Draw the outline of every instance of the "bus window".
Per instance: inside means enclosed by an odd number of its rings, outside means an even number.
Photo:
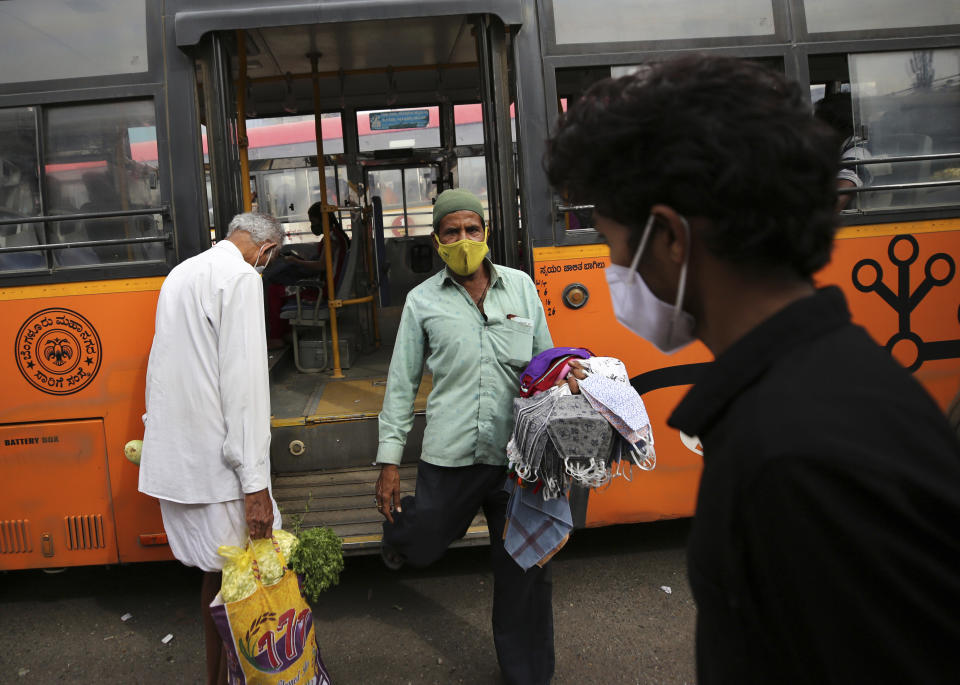
[[[437,179],[437,168],[432,166],[403,169],[404,177],[407,224],[408,235],[427,235],[432,232],[433,201],[436,197]]]
[[[840,178],[848,178],[855,197],[845,205],[848,212],[864,212],[960,204],[960,185],[916,185],[960,180],[960,50],[943,49],[845,55],[841,54],[818,55],[810,57],[811,94],[818,116],[835,128],[844,140],[841,154],[845,162]]]
[[[307,182],[306,169],[285,169],[265,173],[261,178],[261,186],[262,195],[258,197],[260,211],[273,216],[282,222],[301,221],[306,221],[311,196]]]
[[[38,166],[36,154],[36,116],[33,108],[14,108],[0,110],[0,221],[39,215],[40,199],[37,172]],[[42,244],[42,224],[35,223],[0,224],[0,247],[15,247]],[[0,272],[46,268],[46,261],[42,251],[0,253]]]
[[[151,100],[48,107],[43,110],[43,135],[44,139],[43,180],[45,213],[49,215],[97,213],[145,209],[160,206],[160,197],[154,108]],[[158,236],[162,233],[161,217],[155,215],[76,219],[48,222],[50,243],[108,240]],[[79,266],[108,263],[163,260],[165,251],[160,243],[145,243],[83,247],[52,251],[57,266]]]
[[[250,160],[316,156],[317,152],[315,138],[315,122],[314,115],[305,115],[248,119],[246,123],[249,143],[248,155]],[[324,155],[342,154],[344,150],[341,115],[337,112],[321,114]]]
[[[4,52],[3,69],[0,73],[0,83],[10,83],[145,72],[148,68],[146,3],[142,0],[101,0],[91,3],[58,2],[54,3],[31,0],[5,0],[0,7],[0,42]]]
[[[458,187],[468,190],[480,198],[485,211],[485,221],[489,221],[488,193],[487,188],[486,163],[484,156],[470,156],[457,159],[458,181]]]
[[[341,164],[331,164],[329,159],[325,169],[327,200],[328,204],[340,206],[352,202],[357,205],[355,194],[351,196],[347,179],[346,167]],[[311,205],[318,202],[322,199],[319,181],[319,171],[315,168],[310,168],[308,172]],[[342,228],[348,237],[352,237],[351,215],[349,211],[336,211],[337,216]],[[306,226],[303,230],[312,240],[312,234]]]
[[[379,196],[382,202],[385,237],[398,237],[407,235],[403,219],[404,211],[402,188],[402,169],[373,169],[368,172],[368,184],[370,197]]]
[[[552,0],[556,44],[606,43],[736,36],[763,36],[774,34],[773,6],[770,0],[708,0],[697,3],[696,10],[692,10],[689,4],[670,0],[598,0],[589,3],[577,0]]]
[[[368,174],[369,193],[371,197],[378,196],[382,199],[383,217],[386,238],[426,235],[432,233],[432,219],[433,203],[437,194],[437,168],[433,166],[369,169]]]
[[[875,0],[845,0],[841,3],[834,0],[804,0],[804,9],[808,33],[822,33],[844,31],[859,31],[877,29],[887,29],[960,24],[960,6],[953,0],[928,0],[916,3],[885,2],[880,9]]]
[[[146,211],[142,215],[103,217],[85,215],[155,209],[160,206],[159,171],[153,101],[146,100],[3,110],[0,119],[0,206],[4,220],[21,217],[31,222],[0,225],[0,247],[157,238],[153,241],[90,245],[50,250],[52,268],[164,260],[163,233],[161,215]],[[0,271],[44,269],[51,265],[41,252],[0,252]],[[37,137],[42,141],[43,158],[38,161]],[[34,122],[40,121],[39,137]],[[70,219],[58,220],[63,215],[72,215]]]
[[[329,162],[325,167],[325,174],[327,198],[328,204],[335,205],[349,202],[351,198],[347,183],[345,166],[341,164],[334,165]],[[319,173],[315,167],[308,170],[311,203],[320,202],[322,197],[319,182]]]
[[[439,117],[439,106],[419,108],[363,111],[357,114],[360,152],[394,149],[433,148],[440,146]]]
[[[874,185],[891,185],[960,179],[960,49],[942,49],[853,55],[849,56],[855,133],[864,141],[871,155],[876,158],[889,158],[957,153],[953,159],[905,161],[870,166]],[[960,203],[960,185],[867,193],[870,208],[928,206]]]
[[[482,145],[484,141],[482,106],[480,103],[454,106],[455,129],[455,145]]]

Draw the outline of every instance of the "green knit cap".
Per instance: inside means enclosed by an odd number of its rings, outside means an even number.
[[[436,228],[443,217],[454,212],[464,210],[471,211],[477,214],[483,219],[484,214],[481,202],[474,194],[469,191],[461,189],[449,189],[444,191],[438,196],[433,209],[433,227]]]

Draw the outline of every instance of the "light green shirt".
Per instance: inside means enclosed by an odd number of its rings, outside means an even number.
[[[414,401],[426,361],[426,370],[433,374],[433,387],[428,399],[421,459],[435,465],[451,467],[480,463],[498,465],[506,464],[505,449],[513,427],[513,399],[519,396],[519,375],[533,356],[553,346],[541,302],[531,277],[521,271],[487,262],[492,274],[482,314],[464,287],[455,281],[446,268],[412,290],[406,299],[389,370],[383,408],[379,416],[378,463],[399,464],[408,433],[413,423]]]

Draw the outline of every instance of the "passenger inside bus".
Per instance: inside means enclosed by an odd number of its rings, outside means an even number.
[[[267,290],[268,322],[268,348],[281,349],[290,333],[290,321],[282,316],[283,310],[296,309],[296,290],[300,288],[300,300],[310,302],[328,299],[326,275],[325,241],[323,237],[322,214],[322,203],[312,204],[308,211],[311,232],[320,238],[319,242],[298,248],[284,247],[284,259],[276,262],[264,272],[264,279]],[[350,245],[350,239],[343,230],[334,212],[328,212],[328,223],[332,247],[331,262],[333,266],[335,287],[339,286],[344,273],[346,258]]]
[[[817,102],[814,109],[816,117],[831,127],[842,139],[840,150],[841,163],[848,163],[871,158],[867,147],[867,142],[854,134],[851,94],[847,92],[829,93]],[[868,167],[859,167],[843,166],[837,175],[837,189],[861,188],[870,184],[871,176]],[[837,201],[837,210],[841,211],[849,206],[853,195],[848,193],[839,193]]]

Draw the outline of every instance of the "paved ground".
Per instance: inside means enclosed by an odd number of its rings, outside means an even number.
[[[0,683],[201,683],[203,656],[199,619],[199,575],[177,563],[72,569],[53,576],[36,571],[0,573]],[[689,527],[687,520],[579,531],[555,560],[554,596],[557,661],[555,684],[630,683],[694,683],[693,628],[695,611],[685,574],[683,548]],[[314,609],[320,648],[336,685],[383,683],[492,685],[500,682],[489,627],[492,581],[486,562],[486,548],[453,549],[440,563],[425,571],[387,572],[375,557],[349,558],[339,586],[327,593]],[[160,642],[168,633],[174,637],[167,645]]]

